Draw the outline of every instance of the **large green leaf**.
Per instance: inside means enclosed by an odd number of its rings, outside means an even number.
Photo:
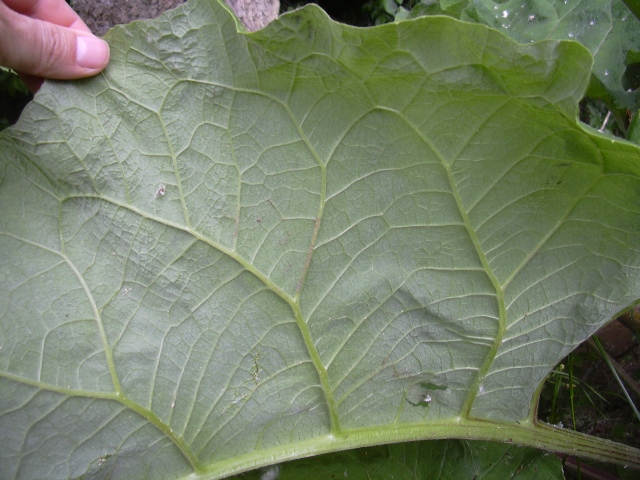
[[[593,74],[596,80],[593,91],[602,96],[608,96],[618,108],[629,108],[634,111],[640,108],[640,92],[635,85],[630,85],[624,75],[630,63],[636,63],[629,54],[640,51],[640,21],[621,0],[441,0],[437,2],[424,2],[431,5],[419,4],[411,14],[416,15],[435,13],[445,13],[461,19],[482,23],[498,30],[523,43],[548,39],[568,39],[576,41],[587,47],[594,57]]]
[[[415,442],[371,447],[324,455],[268,467],[235,477],[239,480],[301,480],[321,480],[343,478],[365,479],[370,480],[463,479],[486,480],[554,480],[563,479],[562,466],[559,456],[538,450],[491,442],[459,440],[441,440],[426,442]]]
[[[632,144],[615,141],[578,124],[575,111],[590,74],[591,56],[579,43],[550,41],[522,46],[486,27],[444,18],[423,18],[369,30],[335,24],[316,6],[285,16],[259,33],[239,33],[234,17],[217,1],[197,0],[150,22],[135,23],[109,33],[113,61],[101,77],[73,83],[47,83],[16,126],[0,135],[0,476],[26,478],[173,478],[197,473],[218,477],[291,458],[373,444],[432,438],[482,438],[568,451],[640,465],[639,452],[535,423],[537,391],[552,366],[615,314],[639,298],[640,150]]]

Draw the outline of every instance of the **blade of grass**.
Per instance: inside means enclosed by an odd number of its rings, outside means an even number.
[[[622,390],[637,419],[640,421],[640,413],[635,405],[618,373],[617,369],[613,366],[612,361],[614,361],[608,354],[605,350],[600,341],[597,335],[593,335],[592,340],[596,346],[605,361],[609,367],[614,377],[618,383]]]
[[[560,365],[556,377],[555,375],[554,389],[552,397],[552,402],[550,414],[550,419],[551,423],[556,424],[558,421],[557,405],[557,401],[561,384],[562,370],[564,369],[564,365]]]
[[[570,407],[571,411],[572,428],[575,432],[576,428],[576,423],[574,403],[574,390],[575,384],[574,386],[573,369],[573,354],[569,354],[567,358],[568,362],[569,390]]]
[[[574,393],[575,387],[573,375],[573,363],[574,357],[572,353],[567,356],[568,363],[569,389],[570,408],[571,410],[572,430],[576,431],[576,421],[574,403]],[[577,475],[578,479],[582,479],[581,470],[581,462],[576,458]]]
[[[608,403],[608,400],[599,392],[592,386],[579,378],[576,378],[574,375],[573,380],[576,386],[579,386],[582,391],[586,396],[590,403],[595,407],[598,407],[594,401],[589,394],[589,392],[598,397],[603,403]],[[569,375],[562,371],[558,370],[554,370],[552,373],[555,378],[557,383],[561,378],[566,378],[567,382],[569,381]],[[593,347],[595,350],[595,343]]]
[[[634,393],[640,398],[640,384],[632,377],[625,370],[617,361],[609,356],[610,363],[621,378]],[[590,338],[589,345],[593,348],[597,350],[598,348],[596,344]]]

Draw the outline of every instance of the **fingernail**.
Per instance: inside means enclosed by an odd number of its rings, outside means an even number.
[[[107,62],[109,54],[109,48],[106,42],[96,37],[86,36],[77,36],[76,61],[77,65],[84,68],[93,69],[103,68]]]

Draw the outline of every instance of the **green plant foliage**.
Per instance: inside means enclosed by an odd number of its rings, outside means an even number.
[[[355,450],[300,460],[270,467],[238,476],[237,480],[264,480],[268,479],[289,480],[315,480],[338,479],[397,480],[433,479],[457,479],[502,480],[506,478],[517,480],[554,480],[563,478],[561,461],[557,456],[539,450],[489,442],[454,440],[403,443]]]
[[[422,2],[415,7],[412,16],[437,13],[450,15],[463,20],[481,23],[501,31],[518,41],[525,43],[547,39],[565,39],[577,41],[587,47],[594,56],[593,79],[603,91],[598,96],[604,99],[611,98],[612,107],[635,110],[640,107],[640,94],[637,90],[639,85],[628,78],[640,64],[635,58],[640,50],[640,21],[621,0],[481,0],[470,2],[466,0],[442,0],[434,2]],[[599,89],[593,88],[594,94]]]
[[[26,104],[32,97],[24,84],[14,72],[0,66],[0,131],[16,122],[22,110]]]
[[[216,0],[196,0],[153,21],[135,23],[107,34],[113,58],[104,75],[78,82],[45,84],[18,123],[0,135],[0,437],[0,477],[14,478],[132,478],[221,477],[294,458],[383,443],[444,438],[476,439],[520,443],[640,466],[638,450],[535,423],[538,390],[554,365],[607,321],[639,298],[640,151],[636,145],[615,140],[577,122],[577,104],[587,86],[593,61],[588,51],[576,42],[548,41],[523,46],[493,29],[445,17],[417,19],[364,30],[334,23],[315,5],[285,15],[259,33],[239,33],[235,17]]]

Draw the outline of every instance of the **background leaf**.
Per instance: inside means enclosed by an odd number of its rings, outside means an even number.
[[[175,478],[193,473],[219,477],[292,458],[366,445],[445,436],[509,441],[594,454],[589,439],[533,425],[538,389],[552,366],[618,312],[639,298],[637,233],[640,225],[639,152],[633,144],[614,141],[578,124],[575,110],[590,75],[591,57],[578,43],[551,41],[521,46],[494,30],[445,18],[426,18],[367,30],[337,25],[315,6],[287,15],[260,32],[242,35],[228,9],[215,1],[194,1],[151,22],[138,22],[110,32],[111,64],[101,77],[72,83],[50,82],[41,90],[18,124],[0,135],[0,371],[0,435],[7,440],[0,450],[1,476],[29,478],[122,477]],[[640,464],[637,452],[624,450],[616,459]]]
[[[311,480],[339,479],[348,478],[375,480],[456,479],[501,480],[505,478],[512,478],[517,480],[532,479],[563,479],[561,460],[557,456],[538,450],[490,442],[451,440],[394,444],[323,455],[309,459],[304,459],[255,471],[235,477],[242,480],[278,478],[278,480],[300,479]]]
[[[468,21],[478,22],[499,30],[520,42],[526,43],[548,39],[564,39],[577,41],[589,49],[594,57],[593,75],[595,84],[591,93],[608,101],[613,107],[635,111],[640,107],[640,94],[637,90],[640,85],[635,72],[637,62],[632,56],[640,50],[640,22],[621,0],[511,0],[507,1],[483,0],[470,2],[466,0],[442,0],[432,5],[419,4],[412,13],[413,16],[425,14],[443,13]]]

